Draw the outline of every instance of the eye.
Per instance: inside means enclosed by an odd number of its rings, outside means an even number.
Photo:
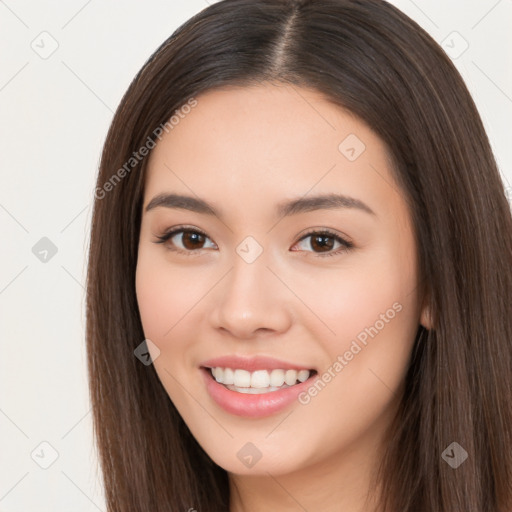
[[[296,245],[304,242],[305,240],[310,239],[309,243],[305,243],[304,245],[312,249],[321,257],[326,256],[333,256],[348,251],[353,247],[353,243],[345,239],[336,233],[329,230],[324,229],[317,231],[311,231],[301,238]],[[335,247],[336,243],[339,244],[337,250],[332,251]]]
[[[165,244],[169,250],[189,256],[196,254],[203,249],[213,248],[218,249],[217,245],[213,241],[209,247],[204,246],[206,240],[211,240],[205,233],[198,229],[186,226],[178,226],[167,231],[161,235],[157,236],[157,240],[155,243]],[[336,233],[326,229],[311,231],[305,235],[296,243],[294,247],[303,243],[302,250],[315,253],[320,257],[336,255],[348,251],[353,247],[353,243],[345,239]],[[308,244],[303,241],[310,239]],[[336,246],[338,244],[337,250],[332,251]],[[293,252],[297,250],[292,248]],[[308,251],[308,248],[313,250]]]
[[[190,255],[208,247],[204,247],[205,241],[210,239],[206,234],[196,228],[192,228],[181,226],[172,229],[157,237],[158,241],[154,242],[157,243],[166,244],[166,247],[170,250],[187,255]],[[210,247],[217,248],[214,242]]]

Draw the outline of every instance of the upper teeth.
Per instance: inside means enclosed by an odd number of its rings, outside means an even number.
[[[241,369],[234,369],[228,368],[216,367],[211,369],[211,372],[216,381],[225,385],[233,385],[237,387],[251,388],[258,388],[279,387],[285,384],[289,386],[296,384],[297,380],[303,382],[309,378],[310,374],[310,370],[285,370],[281,369],[267,370],[259,370],[252,372]]]

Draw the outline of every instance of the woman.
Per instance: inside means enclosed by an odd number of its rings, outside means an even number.
[[[341,510],[390,512],[505,511],[512,509],[511,400],[512,350],[512,219],[501,179],[477,110],[459,74],[440,48],[420,27],[391,5],[380,1],[224,0],[205,9],[178,29],[150,58],[131,84],[116,113],[104,147],[97,186],[89,256],[87,342],[91,398],[109,511]]]

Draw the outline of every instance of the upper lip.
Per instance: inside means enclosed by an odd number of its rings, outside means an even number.
[[[246,356],[231,355],[227,355],[203,361],[199,366],[210,368],[218,367],[236,369],[242,369],[251,372],[258,370],[288,369],[305,370],[310,370],[313,368],[298,363],[294,363],[281,360],[266,356],[254,356],[250,357]]]

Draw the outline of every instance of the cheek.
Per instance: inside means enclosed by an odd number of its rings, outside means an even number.
[[[183,329],[188,319],[187,314],[203,292],[197,288],[190,272],[172,271],[164,258],[156,256],[151,248],[140,247],[139,252],[136,273],[136,294],[140,316],[145,338],[151,340],[158,348],[160,352],[157,358],[153,357],[153,364],[159,378],[167,393],[175,405],[183,412],[187,402],[179,383],[186,381],[189,364],[187,346],[190,340],[190,336],[183,336]]]
[[[333,269],[328,272],[315,273],[313,277],[298,273],[294,278],[297,293],[323,323],[316,330],[323,328],[326,336],[321,337],[326,340],[331,340],[334,348],[339,341],[341,348],[344,341],[352,339],[369,327],[377,323],[379,330],[383,331],[382,320],[386,330],[396,329],[398,325],[403,325],[405,320],[408,328],[417,324],[416,274],[414,260],[389,251],[383,251],[379,253],[372,253],[371,258],[354,258],[352,263],[338,269]]]
[[[169,272],[161,262],[161,258],[156,258],[149,249],[140,247],[136,273],[136,292],[139,311],[145,338],[151,340],[158,348],[160,352],[159,357],[153,358],[153,364],[159,377],[166,388],[169,395],[175,395],[174,381],[169,374],[181,378],[175,373],[184,367],[183,361],[172,365],[168,364],[173,361],[178,362],[175,354],[186,354],[184,347],[185,341],[183,337],[175,335],[180,326],[180,319],[184,317],[188,308],[188,304],[192,299],[188,296],[192,294],[193,283],[187,282],[181,272]]]
[[[158,340],[164,336],[166,331],[172,328],[176,320],[177,311],[175,306],[180,303],[176,300],[179,294],[180,283],[175,280],[170,283],[165,273],[159,272],[158,266],[156,266],[144,258],[140,258],[138,262],[136,276],[136,288],[137,300],[144,332],[146,337],[158,343]]]
[[[379,258],[374,257],[372,266],[360,259],[358,266],[335,273],[317,282],[316,292],[307,296],[311,298],[310,306],[323,320],[322,324],[316,321],[315,336],[322,344],[328,355],[325,366],[319,370],[320,384],[311,386],[301,398],[304,410],[319,417],[326,414],[330,419],[330,423],[317,428],[320,432],[315,433],[325,441],[324,446],[339,446],[341,438],[348,443],[375,424],[379,424],[379,417],[383,421],[392,410],[391,403],[403,381],[418,326],[418,313],[416,288],[416,272],[414,260],[407,255],[402,258],[391,251],[383,251]],[[336,334],[327,332],[326,325]]]
[[[136,274],[136,292],[138,305],[145,335],[156,342],[172,337],[172,331],[186,315],[187,313],[205,292],[205,287],[200,276],[192,270],[175,267],[174,271],[163,255],[156,255],[151,248],[140,247],[139,251]]]
[[[315,335],[322,343],[328,355],[328,365],[325,369],[337,375],[342,375],[360,390],[371,391],[371,385],[381,386],[380,379],[392,389],[398,387],[406,369],[419,323],[416,264],[413,252],[404,247],[400,247],[395,250],[388,249],[372,253],[371,258],[358,258],[353,265],[348,265],[339,271],[317,275],[316,286],[303,282],[300,286],[307,291],[308,304],[323,322],[316,320]],[[361,396],[365,395],[359,391],[352,391]]]
[[[140,245],[139,250],[135,281],[137,299],[144,335],[156,345],[161,353],[153,360],[154,367],[162,383],[171,399],[180,410],[184,411],[187,405],[187,397],[179,383],[186,382],[190,377],[190,372],[197,372],[197,362],[194,358],[195,348],[201,337],[199,333],[200,323],[203,317],[202,310],[205,298],[223,274],[211,266],[181,263],[179,266],[168,259],[160,246],[156,252],[152,246]]]

